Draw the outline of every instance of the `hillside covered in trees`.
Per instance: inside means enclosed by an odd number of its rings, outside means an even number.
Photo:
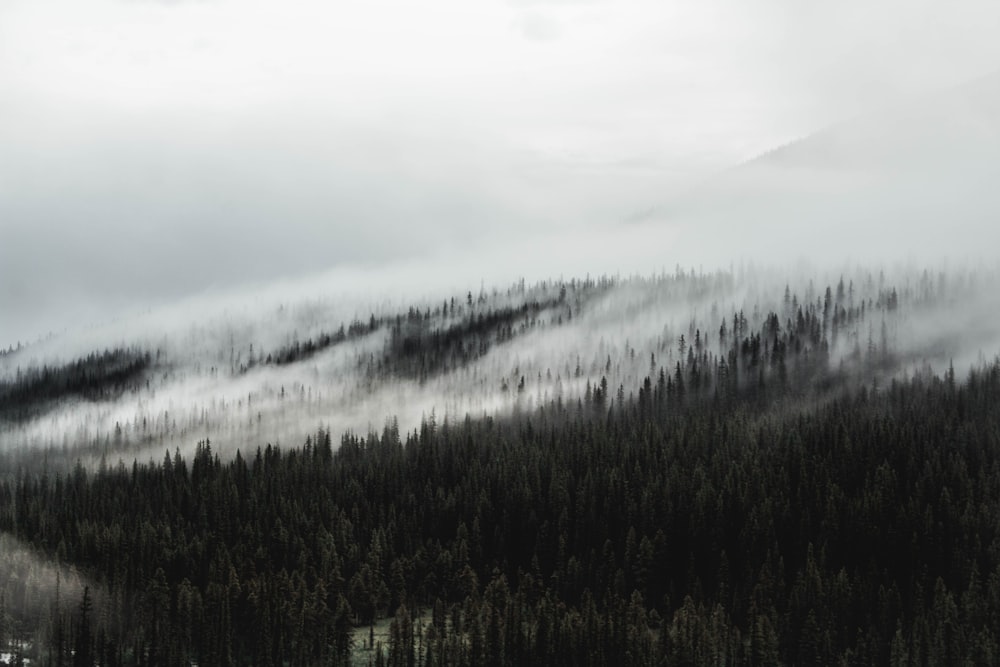
[[[13,661],[58,665],[567,664],[705,665],[814,664],[875,665],[994,664],[1000,659],[1000,370],[989,312],[989,275],[838,276],[827,288],[760,281],[755,288],[729,274],[678,273],[656,277],[544,283],[378,311],[342,326],[314,313],[302,333],[279,335],[233,325],[216,348],[190,349],[188,338],[40,366],[26,363],[0,385],[4,439],[0,477],[0,652]],[[335,428],[337,410],[372,414],[371,395],[406,385],[396,408],[432,406],[414,421],[387,409],[374,427]],[[177,387],[240,397],[157,410],[158,395],[181,396]],[[277,425],[314,420],[301,440],[276,442],[261,425],[270,419]],[[478,410],[448,402],[454,395],[476,392]]]

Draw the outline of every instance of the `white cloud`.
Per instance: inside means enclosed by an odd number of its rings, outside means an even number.
[[[204,288],[303,273],[345,261],[374,262],[427,253],[429,248],[486,246],[503,234],[553,234],[627,219],[721,168],[893,97],[963,80],[1000,64],[1000,44],[992,37],[1000,7],[970,0],[948,3],[850,0],[830,6],[779,0],[681,2],[537,0],[469,2],[216,0],[175,2],[103,0],[9,0],[0,5],[0,230],[6,241],[0,249],[0,344],[109,314],[128,304],[147,304]]]
[[[559,36],[561,31],[559,23],[552,18],[541,13],[535,12],[529,12],[517,18],[514,23],[515,27],[521,32],[524,37],[528,39],[542,42],[556,40]]]

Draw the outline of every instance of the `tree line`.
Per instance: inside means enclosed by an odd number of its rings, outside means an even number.
[[[263,447],[224,463],[205,441],[190,461],[169,452],[160,462],[62,474],[24,473],[0,484],[0,529],[85,572],[104,592],[99,611],[86,598],[69,610],[34,618],[33,652],[41,664],[128,664],[341,664],[365,646],[353,629],[393,617],[390,643],[369,657],[384,664],[603,664],[614,658],[633,664],[989,664],[997,660],[1000,616],[1000,361],[957,381],[952,372],[841,392],[832,402],[786,414],[758,410],[755,398],[671,409],[667,393],[595,405],[594,399],[551,403],[506,419],[427,422],[406,434],[390,423],[379,433],[345,436],[334,452],[330,433],[321,430],[300,448]]]
[[[0,482],[0,532],[24,547],[0,557],[0,652],[45,665],[303,665],[336,664],[437,665],[575,665],[579,664],[694,665],[823,664],[866,665],[994,664],[1000,652],[1000,358],[957,378],[953,368],[899,377],[894,315],[904,302],[935,301],[935,284],[929,277],[912,289],[867,285],[862,297],[850,281],[799,297],[788,289],[772,311],[711,311],[718,328],[699,322],[658,342],[646,359],[626,342],[624,358],[607,355],[563,370],[585,388],[579,395],[559,392],[539,402],[515,401],[512,414],[463,419],[426,417],[417,429],[403,432],[393,419],[377,432],[336,435],[321,427],[298,448],[253,442],[225,459],[204,439],[189,457],[171,450],[155,461],[65,467],[6,456]],[[590,279],[450,301],[391,317],[375,317],[266,355],[250,352],[252,363],[293,363],[334,345],[386,329],[383,354],[359,360],[381,379],[422,379],[467,364],[515,337],[574,319],[616,282]],[[1,387],[0,413],[36,416],[68,396],[96,400],[136,388],[162,360],[136,348],[93,355],[60,368],[29,369]],[[655,280],[633,308],[664,298],[713,294],[721,278],[678,275]],[[516,369],[501,385],[520,396],[532,382]],[[388,635],[376,641],[375,626],[389,623]]]

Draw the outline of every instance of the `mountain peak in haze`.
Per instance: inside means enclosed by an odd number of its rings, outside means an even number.
[[[1000,137],[1000,69],[992,74],[953,88],[910,98],[832,126],[763,154],[750,162],[793,167],[864,169],[879,166],[916,167],[912,160],[927,157],[930,150],[939,151],[933,157],[947,156],[969,157],[982,151],[984,144],[992,144],[995,150]]]
[[[1000,245],[996,221],[1000,216],[1000,193],[995,186],[995,175],[1000,172],[1000,71],[963,85],[906,100],[838,124],[768,152],[721,175],[661,209],[667,222],[679,230],[679,253],[705,246],[706,235],[711,235],[718,257],[741,256],[767,259],[792,252],[809,259],[925,259],[931,256],[958,259],[980,258]]]

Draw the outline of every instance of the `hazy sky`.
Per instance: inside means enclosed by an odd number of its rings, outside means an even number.
[[[826,3],[797,0],[486,0],[366,1],[259,0],[0,0],[0,346],[210,289],[296,276],[343,265],[377,266],[417,258],[445,258],[456,250],[515,267],[555,252],[550,274],[577,268],[602,251],[593,231],[625,223],[729,166],[830,124],[916,94],[960,83],[1000,68],[1000,3],[854,0]],[[687,261],[661,248],[665,266]],[[581,263],[562,263],[576,253]]]

